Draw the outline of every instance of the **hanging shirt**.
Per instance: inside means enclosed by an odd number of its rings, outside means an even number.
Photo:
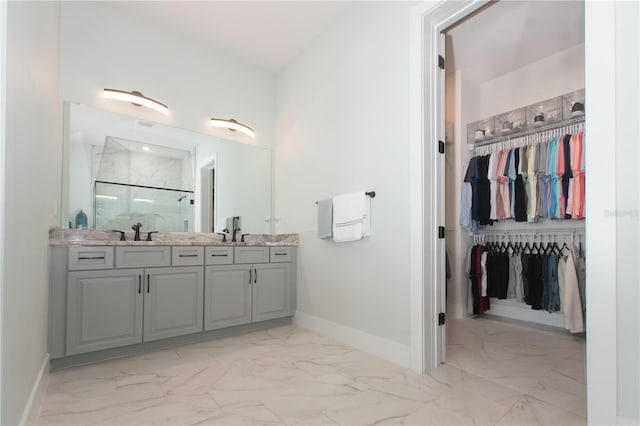
[[[538,188],[537,188],[536,217],[546,218],[548,215],[547,209],[549,192],[548,191],[548,185],[549,179],[547,174],[548,160],[548,142],[544,142],[537,145],[537,162],[538,166],[536,170]]]
[[[557,177],[555,172],[557,159],[558,145],[559,137],[555,137],[549,142],[548,159],[548,165],[547,167],[549,179],[549,189],[547,217],[551,219],[555,218],[557,209],[558,197],[556,196],[558,185],[556,185]]]
[[[575,265],[573,261],[573,255],[569,254],[561,258],[558,265],[558,279],[562,281],[563,294],[560,296],[563,300],[562,304],[565,323],[565,327],[572,333],[584,332],[584,325],[583,312],[577,278]]]
[[[564,159],[564,173],[562,177],[562,186],[564,205],[563,203],[564,211],[563,218],[567,219],[571,219],[571,215],[566,213],[566,209],[568,201],[569,195],[569,183],[572,177],[573,177],[571,167],[571,143],[572,135],[566,135],[563,139]]]
[[[477,201],[477,217],[473,217],[478,221],[480,225],[492,224],[493,222],[490,218],[491,205],[490,182],[488,178],[489,162],[490,156],[483,156],[477,158],[477,191],[474,187],[474,206]]]
[[[514,262],[515,278],[515,297],[518,302],[523,303],[524,301],[524,290],[523,273],[523,269],[522,258],[520,254],[513,254],[512,258]]]
[[[480,266],[481,264],[481,296],[483,297],[487,297],[487,258],[488,254],[485,250],[481,255]]]
[[[498,219],[497,210],[497,191],[498,187],[497,178],[497,174],[500,152],[496,152],[492,154],[491,153],[489,161],[488,178],[490,182],[490,218],[492,221]]]
[[[584,154],[583,137],[583,132],[578,133],[573,135],[571,139],[571,161],[572,177],[569,183],[569,197],[567,213],[571,215],[573,219],[580,219],[584,217],[583,213],[584,201],[584,164],[582,163]]]
[[[527,211],[527,222],[533,222],[536,220],[537,188],[537,175],[536,171],[537,161],[537,146],[532,145],[528,147],[527,160],[528,158],[527,171],[528,178],[527,181],[527,192],[528,196]]]
[[[564,137],[557,142],[557,157],[555,173],[556,179],[555,181],[557,202],[555,215],[553,217],[557,219],[563,219],[565,215],[565,200],[562,183],[565,170],[565,160]]]
[[[472,209],[473,193],[471,180],[473,180],[471,176],[473,167],[472,160],[469,161],[462,185],[461,195],[460,218],[460,224],[463,228],[473,232],[473,231],[477,230],[472,219]]]
[[[526,215],[526,205],[527,205],[524,181],[521,172],[522,158],[519,156],[522,152],[521,148],[517,148],[514,150],[516,169],[521,171],[516,176],[514,187],[514,203],[515,207],[513,216],[517,222],[523,222],[527,220]]]
[[[496,178],[498,185],[497,195],[496,199],[497,205],[497,211],[498,219],[505,219],[511,217],[510,210],[509,178],[506,175],[507,166],[509,155],[509,151],[503,149],[500,153]]]
[[[509,151],[509,158],[507,166],[507,174],[509,181],[510,207],[510,217],[515,219],[515,181],[517,176],[516,169],[516,156],[517,150],[513,149]]]

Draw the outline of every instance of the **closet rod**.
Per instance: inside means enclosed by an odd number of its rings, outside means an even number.
[[[586,117],[582,116],[581,117],[575,118],[538,127],[529,129],[503,136],[497,137],[480,142],[471,144],[474,149],[480,147],[515,139],[548,131],[559,129],[563,127],[583,123]]]
[[[484,231],[480,230],[469,234],[473,235],[491,235],[489,236],[498,235],[521,234],[521,235],[554,234],[584,234],[586,229],[580,228],[540,228],[542,229],[528,230],[523,229],[521,230],[516,229],[506,230],[490,230]]]

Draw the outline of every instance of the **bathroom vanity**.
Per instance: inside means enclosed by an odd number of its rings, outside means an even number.
[[[82,239],[79,232],[50,240],[50,309],[49,351],[54,369],[170,346],[263,328],[290,321],[295,311],[296,246],[297,235],[249,236],[246,243],[222,243],[213,234],[185,233],[159,234],[154,242],[114,241],[111,234],[88,230]]]

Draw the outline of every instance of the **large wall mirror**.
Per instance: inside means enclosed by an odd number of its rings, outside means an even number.
[[[262,234],[271,232],[271,151],[266,149],[113,113],[67,101],[64,110],[64,132],[60,226],[64,228],[85,228],[103,230],[130,230],[133,224],[141,223],[144,231],[177,232],[221,232],[236,222],[243,233]]]

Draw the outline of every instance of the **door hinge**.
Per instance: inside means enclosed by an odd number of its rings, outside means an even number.
[[[444,239],[445,237],[445,227],[443,226],[439,226],[438,229],[438,235],[439,239]]]
[[[445,60],[443,56],[442,55],[438,55],[438,64],[439,68],[444,70],[445,68]]]
[[[445,323],[446,318],[446,314],[444,312],[440,312],[438,316],[438,325],[444,325]]]
[[[439,153],[444,154],[445,152],[445,144],[444,142],[440,140],[439,143]]]

